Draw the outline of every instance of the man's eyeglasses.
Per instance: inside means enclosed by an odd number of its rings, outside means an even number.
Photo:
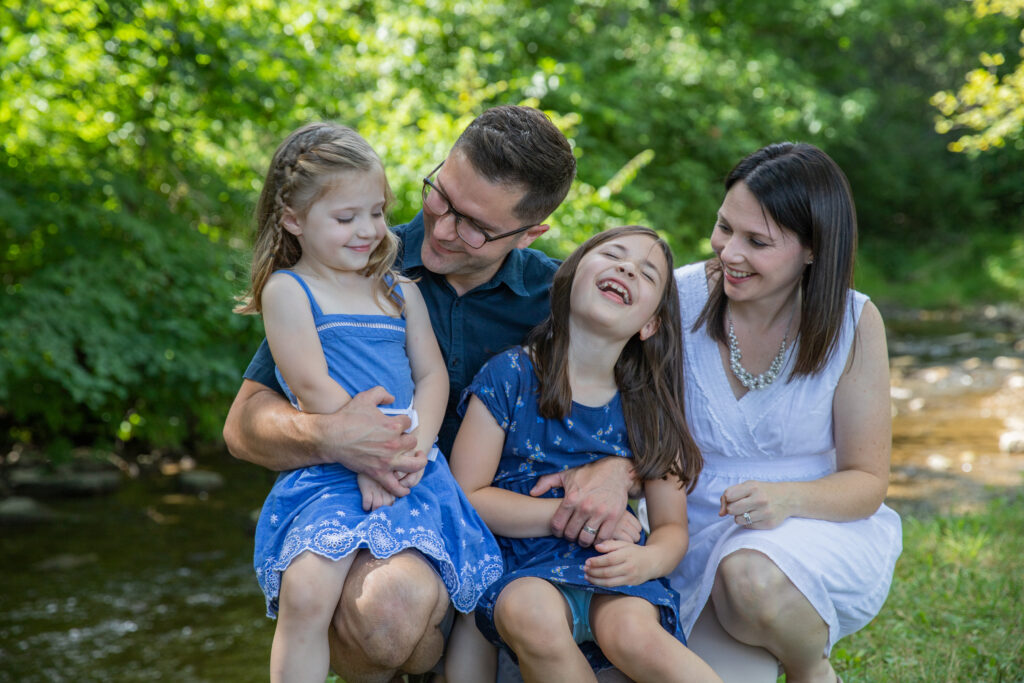
[[[450,213],[454,218],[456,234],[468,245],[473,248],[479,248],[487,243],[519,234],[538,224],[534,223],[507,232],[496,234],[494,229],[482,227],[478,221],[456,210],[447,195],[429,179],[439,171],[444,162],[442,161],[427,177],[423,178],[422,196],[423,206],[432,214],[440,218]]]

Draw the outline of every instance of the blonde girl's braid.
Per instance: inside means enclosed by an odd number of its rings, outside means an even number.
[[[378,170],[382,175],[385,188],[385,209],[392,203],[393,197],[380,160],[368,143],[351,128],[331,123],[313,123],[294,131],[278,148],[271,162],[256,210],[256,235],[249,288],[235,309],[237,313],[256,314],[261,313],[260,296],[268,279],[275,270],[292,267],[301,258],[301,247],[296,236],[283,228],[284,214],[289,209],[302,219],[311,205],[329,189],[331,180],[342,172],[356,170],[368,172]],[[373,253],[363,274],[375,279],[375,292],[384,309],[400,312],[401,307],[395,305],[392,294],[396,278],[392,268],[397,252],[397,239],[388,231],[385,238]]]

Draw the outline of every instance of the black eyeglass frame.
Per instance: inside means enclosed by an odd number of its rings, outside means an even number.
[[[495,235],[489,234],[490,228],[485,229],[474,219],[456,210],[447,195],[430,180],[443,166],[443,160],[423,179],[422,200],[425,208],[428,193],[432,190],[437,193],[447,206],[447,210],[436,216],[440,218],[450,213],[455,221],[455,230],[460,239],[472,248],[477,249],[491,242],[520,234],[539,224],[532,223],[513,230]],[[480,244],[475,245],[461,233],[460,226],[464,221],[471,230],[482,236],[483,240]]]

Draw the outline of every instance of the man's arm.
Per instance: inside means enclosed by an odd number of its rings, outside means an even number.
[[[403,433],[411,424],[406,416],[385,416],[376,406],[394,400],[383,388],[377,387],[357,395],[339,411],[327,415],[300,412],[294,409],[281,394],[260,383],[248,379],[243,381],[226,418],[223,434],[228,450],[235,457],[277,471],[319,464],[339,463],[354,471],[369,475],[395,496],[407,495],[408,489],[397,480],[395,471],[416,472],[426,464],[425,455],[417,457],[413,451],[416,445],[415,436]]]

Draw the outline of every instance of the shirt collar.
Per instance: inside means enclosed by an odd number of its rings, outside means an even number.
[[[499,269],[489,281],[477,287],[476,289],[490,289],[503,283],[519,296],[528,296],[530,292],[525,281],[525,270],[527,263],[523,249],[514,249],[507,256]],[[403,244],[402,271],[408,271],[414,269],[424,269],[421,250],[424,237],[424,230],[422,210],[400,232]]]

